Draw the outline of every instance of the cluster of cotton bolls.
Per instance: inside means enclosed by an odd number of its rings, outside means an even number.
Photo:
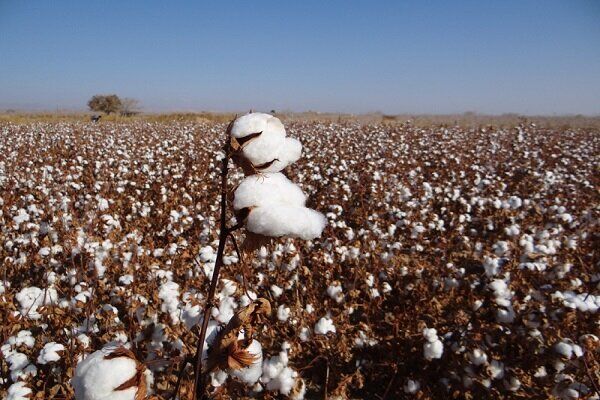
[[[236,119],[231,129],[232,146],[242,160],[242,166],[247,165],[246,174],[250,174],[237,187],[234,194],[233,206],[238,216],[243,216],[247,230],[254,234],[269,237],[296,237],[307,240],[319,237],[327,222],[322,214],[305,207],[306,196],[300,188],[279,171],[300,159],[302,146],[298,140],[286,137],[285,129],[280,120],[270,115],[261,113],[250,113]]]
[[[227,246],[210,324],[218,330],[235,314],[261,296],[270,299],[273,313],[243,344],[257,362],[245,368],[212,372],[213,391],[221,396],[295,396],[341,398],[446,398],[450,396],[480,398],[595,398],[595,387],[586,370],[598,371],[598,315],[600,304],[597,247],[598,216],[597,197],[600,138],[595,127],[555,127],[537,124],[475,127],[404,122],[364,123],[340,117],[337,122],[284,119],[285,131],[277,119],[266,116],[239,121],[234,136],[243,173],[232,169],[230,179],[237,185],[230,198],[248,234],[284,236],[240,261],[234,248]],[[0,368],[0,398],[72,398],[76,366],[113,341],[125,345],[153,374],[153,397],[168,398],[177,377],[171,362],[194,353],[197,338],[195,331],[206,302],[206,287],[214,271],[218,241],[219,191],[224,123],[191,120],[170,122],[0,124],[0,319],[4,330]],[[305,241],[325,223],[306,207],[323,210],[328,227],[319,239]],[[180,392],[190,394],[188,373]]]

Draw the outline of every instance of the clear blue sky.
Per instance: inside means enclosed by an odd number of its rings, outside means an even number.
[[[147,111],[190,110],[241,111],[249,109],[308,110],[352,112],[421,113],[448,113],[470,111],[493,113],[561,114],[566,113],[600,114],[600,0],[478,1],[281,1],[25,0],[0,0],[0,108],[84,109],[88,97],[99,92],[137,98]]]

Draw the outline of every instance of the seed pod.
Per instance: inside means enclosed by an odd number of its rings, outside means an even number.
[[[72,382],[74,388],[76,400],[103,400],[109,398],[115,400],[145,400],[148,389],[147,382],[148,370],[139,362],[131,351],[121,346],[108,346],[89,355],[77,365]]]

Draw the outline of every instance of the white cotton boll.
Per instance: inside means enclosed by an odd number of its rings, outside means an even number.
[[[242,152],[245,158],[256,167],[263,166],[260,170],[263,172],[277,172],[299,159],[301,155],[302,145],[298,140],[291,138],[286,138],[285,128],[279,119],[267,114],[257,113],[251,113],[238,118],[233,124],[231,133],[233,137],[239,140],[247,136],[254,134],[259,134],[242,143]]]
[[[109,205],[108,200],[104,199],[105,198],[102,198],[98,199],[98,210],[101,211],[106,211],[109,207]]]
[[[298,373],[289,367],[288,366],[289,359],[287,353],[287,347],[285,342],[282,347],[283,349],[278,355],[264,361],[261,381],[266,384],[267,390],[278,391],[284,395],[289,395],[296,385]],[[297,395],[296,391],[291,395]]]
[[[237,118],[234,122],[231,131],[232,136],[239,139],[251,134],[261,132],[271,132],[281,137],[285,137],[285,128],[279,119],[271,115],[264,113],[249,113]]]
[[[408,379],[406,383],[403,388],[404,392],[408,394],[414,394],[420,389],[420,385],[419,381],[411,380],[413,379]]]
[[[179,316],[180,312],[179,305],[179,286],[177,283],[170,281],[166,281],[165,283],[161,284],[158,296],[161,301],[161,311],[169,314],[172,322],[177,324],[179,321]]]
[[[299,339],[303,342],[307,342],[309,340],[310,336],[310,332],[309,328],[305,327],[301,328],[300,332],[298,335]]]
[[[336,332],[336,328],[334,324],[332,319],[326,317],[322,317],[316,324],[314,330],[315,334],[320,335],[325,335],[330,332],[334,333]]]
[[[233,204],[234,210],[239,210],[249,207],[256,207],[274,205],[285,205],[303,207],[306,201],[306,197],[300,188],[282,174],[280,173],[275,173],[271,174],[253,175],[244,179],[240,184],[235,191]]]
[[[13,383],[8,389],[6,400],[30,400],[32,396],[32,390],[26,386],[26,382],[20,381],[19,382]]]
[[[302,149],[302,145],[300,141],[296,139],[292,138],[285,138],[278,149],[275,154],[275,162],[274,162],[266,168],[262,168],[260,172],[276,172],[280,171],[289,165],[297,161],[301,157]]]
[[[242,307],[246,307],[250,305],[258,297],[256,293],[249,290],[248,289],[247,294],[245,292],[240,298],[240,304]]]
[[[12,336],[8,339],[7,343],[13,347],[17,347],[23,345],[28,346],[26,347],[32,348],[35,344],[35,339],[33,336],[31,331],[27,330],[20,330],[16,336]]]
[[[209,374],[211,379],[211,385],[214,387],[218,387],[222,386],[225,381],[227,380],[228,376],[227,372],[221,370],[217,370],[215,371],[214,371]]]
[[[12,380],[16,381],[29,375],[35,376],[37,373],[36,367],[30,364],[27,355],[16,351],[6,351],[3,349],[2,353],[5,358],[6,362],[9,366],[10,374]]]
[[[515,377],[511,377],[509,381],[506,381],[504,382],[506,389],[514,392],[520,389],[521,383],[519,379]]]
[[[72,381],[76,400],[105,400],[110,398],[112,400],[134,400],[138,391],[138,385],[146,385],[145,379],[145,375],[133,386],[124,390],[114,390],[137,374],[138,362],[133,358],[131,354],[121,353],[122,350],[114,346],[108,346],[89,355],[82,361],[78,363]]]
[[[500,270],[499,260],[498,258],[485,256],[483,264],[486,276],[490,277],[494,276],[498,274]]]
[[[432,342],[428,342],[423,345],[424,352],[424,356],[426,360],[438,359],[442,357],[443,351],[443,343],[439,340]]]
[[[583,355],[583,351],[581,347],[569,339],[563,339],[563,340],[555,344],[554,347],[555,352],[566,358],[570,358],[574,355],[576,357],[580,357]]]
[[[271,292],[275,298],[278,298],[283,293],[283,289],[280,287],[276,285],[272,285],[270,288]]]
[[[290,308],[282,304],[282,305],[279,306],[277,312],[277,319],[283,322],[287,321],[291,313],[291,312]]]
[[[208,348],[213,344],[216,339],[219,332],[219,324],[215,321],[210,321],[208,322],[206,334],[203,348],[202,359],[204,361],[208,359]]]
[[[242,152],[245,158],[256,167],[257,167],[267,164],[271,167],[280,167],[269,172],[276,172],[281,170],[287,165],[280,161],[278,162],[279,158],[278,158],[280,150],[286,142],[286,138],[278,136],[278,134],[267,131],[261,134],[257,137],[250,140],[242,146]],[[266,172],[262,167],[261,171]]]
[[[250,344],[245,350],[254,357],[254,360],[250,366],[241,369],[235,370],[230,371],[231,375],[237,378],[248,385],[252,385],[258,381],[262,374],[263,362],[262,345],[257,340],[253,340]]]
[[[248,385],[252,385],[256,383],[262,374],[263,363],[262,346],[259,341],[253,339],[250,344],[245,350],[253,356],[254,360],[251,365],[247,367],[230,371],[231,375],[237,378],[241,381]]]
[[[237,309],[238,305],[233,297],[229,296],[226,296],[222,298],[221,297],[218,308],[214,306],[211,312],[213,317],[218,321],[224,324],[228,323],[235,313],[235,309]]]
[[[493,359],[488,367],[488,371],[492,379],[502,379],[504,376],[504,363],[501,362]]]
[[[37,359],[38,364],[46,364],[60,360],[61,356],[58,352],[63,352],[65,349],[64,345],[53,342],[45,344],[39,355]]]
[[[472,363],[476,366],[487,364],[487,356],[485,352],[480,349],[474,349],[470,355],[469,353],[469,357]]]
[[[342,302],[344,298],[343,289],[341,283],[340,283],[336,281],[329,286],[328,286],[327,290],[327,294],[331,299],[335,300],[338,304]]]
[[[38,313],[38,308],[44,305],[56,304],[58,298],[58,294],[55,288],[50,287],[44,290],[36,287],[25,287],[20,292],[15,295],[15,299],[19,302],[21,315],[25,316],[31,319],[37,319],[41,318],[41,314]]]
[[[247,229],[252,232],[266,236],[275,237],[285,236],[290,237],[297,237],[306,240],[310,240],[320,236],[326,225],[327,221],[324,215],[314,210],[302,207],[280,206],[271,206],[267,207],[258,207],[252,210],[247,219]]]
[[[423,331],[423,335],[426,340],[423,347],[424,356],[426,360],[438,359],[442,357],[443,351],[443,343],[439,339],[436,329],[425,328]]]

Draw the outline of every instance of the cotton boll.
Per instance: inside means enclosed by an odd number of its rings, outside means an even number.
[[[301,142],[296,139],[292,138],[285,138],[275,155],[275,160],[272,164],[265,168],[261,168],[261,172],[276,172],[280,171],[289,165],[297,161],[301,157],[302,147]]]
[[[287,352],[284,348],[278,355],[266,360],[263,364],[263,372],[261,377],[261,381],[266,384],[267,390],[275,390],[284,395],[289,395],[295,385],[298,373],[288,366],[288,357]]]
[[[44,290],[37,287],[25,287],[20,292],[15,295],[15,299],[19,302],[21,314],[31,319],[37,319],[41,318],[41,314],[38,312],[38,308],[46,305],[55,304],[58,299],[58,294],[55,288],[50,287]]]
[[[299,339],[303,342],[307,342],[309,340],[310,336],[310,332],[309,328],[305,327],[301,328],[300,332],[298,335]]]
[[[109,398],[113,400],[134,400],[140,390],[143,394],[147,391],[145,374],[138,374],[138,370],[141,366],[130,351],[122,347],[108,346],[89,355],[82,361],[78,363],[72,381],[76,400],[104,400]],[[137,380],[133,386],[123,390],[115,390],[134,376]]]
[[[425,359],[428,360],[436,359],[441,357],[443,353],[443,343],[439,339],[436,329],[425,328],[423,331],[423,335],[426,340],[423,346],[423,350]]]
[[[271,132],[277,136],[285,137],[285,128],[279,119],[271,115],[264,113],[249,113],[237,118],[234,122],[231,131],[231,135],[237,139],[242,138],[251,134],[261,132]]]
[[[519,379],[515,377],[511,377],[510,380],[504,382],[504,387],[505,385],[506,389],[514,392],[518,391],[521,385],[521,383]]]
[[[492,379],[502,379],[504,376],[504,363],[500,362],[502,361],[492,360],[490,364],[487,368],[489,374]]]
[[[470,359],[472,363],[476,366],[487,364],[487,356],[485,352],[480,349],[474,349],[472,353],[469,356]]]
[[[290,308],[282,304],[282,305],[279,306],[277,312],[277,319],[283,322],[287,321],[291,313],[291,312]]]
[[[247,229],[252,232],[266,236],[275,237],[285,236],[292,237],[297,237],[306,240],[310,240],[320,236],[327,222],[325,216],[314,210],[302,207],[280,206],[270,206],[268,207],[258,207],[252,210],[247,219]]]
[[[330,332],[335,333],[336,331],[335,325],[333,323],[332,319],[326,317],[322,317],[316,324],[314,330],[315,334],[320,335],[325,335]]]
[[[219,325],[217,322],[210,320],[207,326],[207,329],[203,348],[202,359],[204,361],[208,359],[208,351],[209,347],[213,344],[217,337],[219,330]]]
[[[336,281],[337,282],[332,283],[327,289],[327,295],[338,303],[338,304],[342,302],[344,298],[343,289],[341,283]]]
[[[420,385],[419,381],[411,380],[413,379],[408,379],[406,383],[403,388],[404,392],[408,394],[414,394],[420,389]]]
[[[483,264],[485,271],[486,276],[490,277],[494,276],[498,274],[500,269],[500,263],[499,265],[500,259],[498,258],[485,256]]]
[[[244,349],[255,358],[250,366],[241,369],[235,370],[231,370],[230,374],[248,385],[252,385],[257,382],[262,374],[263,360],[262,349],[262,345],[256,340],[252,340],[249,346]]]
[[[306,197],[300,188],[292,182],[281,173],[274,173],[270,174],[253,175],[246,178],[242,181],[235,191],[233,205],[235,210],[240,210],[244,208],[251,207],[275,205],[285,205],[303,207],[306,201]]]
[[[8,389],[6,400],[27,400],[31,399],[32,395],[32,390],[26,386],[26,382],[21,381],[13,383]]]
[[[210,373],[211,385],[214,387],[218,387],[222,386],[225,382],[227,380],[228,376],[227,372],[226,372],[222,370],[217,370]]]
[[[61,356],[58,352],[63,352],[65,349],[64,345],[53,342],[45,344],[37,359],[38,364],[46,364],[60,360]]]
[[[278,160],[280,168],[275,168],[274,172],[279,171],[288,165],[278,159],[281,148],[286,144],[286,137],[279,136],[277,132],[265,131],[255,138],[242,145],[242,152],[244,157],[255,167],[260,167],[264,165],[273,166]],[[260,172],[266,172],[262,168]]]

